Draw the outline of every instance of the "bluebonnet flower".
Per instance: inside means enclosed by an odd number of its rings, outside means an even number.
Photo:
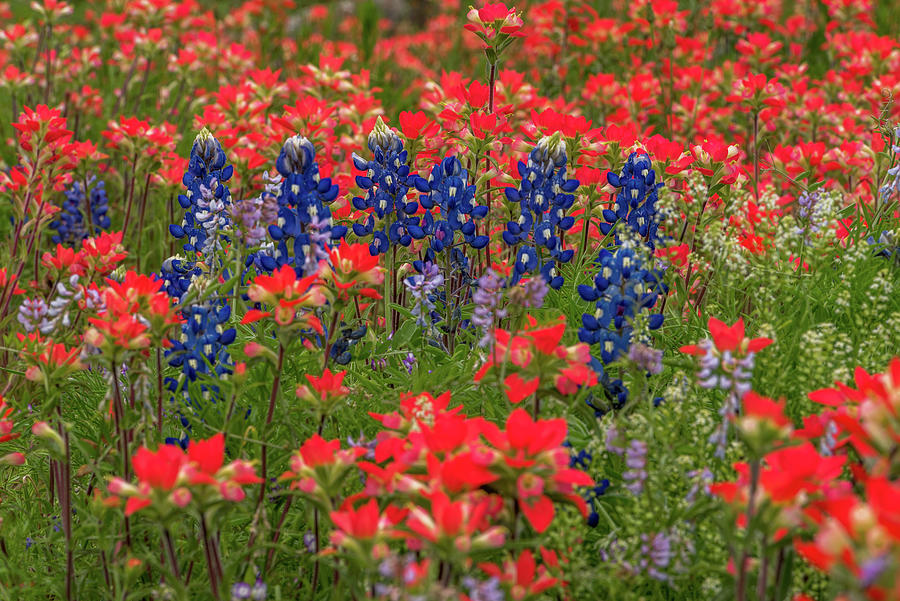
[[[374,156],[373,160],[368,161],[356,154],[352,157],[355,168],[367,174],[355,177],[357,185],[366,192],[366,196],[353,198],[353,205],[356,209],[369,212],[365,222],[353,224],[354,234],[360,238],[373,237],[368,249],[373,256],[387,252],[391,245],[398,244],[408,247],[413,239],[425,238],[425,231],[419,222],[419,218],[414,216],[418,208],[418,202],[406,202],[407,194],[416,181],[410,177],[410,170],[407,164],[408,155],[399,137],[379,117],[368,139],[367,146]]]
[[[821,224],[815,222],[814,218],[816,214],[814,210],[821,197],[821,192],[817,190],[813,192],[805,191],[801,193],[798,199],[798,216],[804,223],[808,223],[810,231],[814,233],[819,231]],[[806,231],[806,226],[798,228],[798,234]]]
[[[49,227],[57,232],[52,236],[53,243],[69,246],[78,245],[85,239],[96,235],[110,228],[110,219],[108,215],[108,201],[104,181],[97,181],[95,176],[91,176],[87,181],[87,195],[83,182],[75,182],[65,193],[65,199],[56,219],[50,223]],[[89,226],[84,217],[89,213],[93,231],[89,231]]]
[[[272,271],[286,264],[307,274],[315,270],[319,260],[326,256],[332,242],[343,238],[348,230],[345,226],[337,226],[333,223],[330,205],[338,196],[339,188],[331,180],[320,176],[318,163],[315,158],[315,148],[309,140],[299,134],[286,140],[276,162],[276,168],[282,179],[277,184],[278,219],[277,225],[270,225],[268,231],[276,246],[273,255],[260,255],[259,262],[265,270]]]
[[[368,328],[364,325],[356,329],[346,328],[341,329],[338,337],[332,344],[330,355],[331,359],[338,365],[345,365],[349,363],[352,358],[350,351],[352,347],[358,343],[365,335]]]
[[[477,281],[477,287],[471,296],[475,306],[471,320],[471,324],[480,329],[482,336],[477,345],[484,347],[493,342],[495,322],[507,316],[506,308],[501,307],[503,284],[492,269],[487,269]]]
[[[190,381],[196,380],[198,373],[215,377],[230,372],[230,358],[226,348],[236,337],[236,329],[225,327],[230,317],[231,309],[227,303],[214,301],[189,307],[184,311],[186,320],[182,327],[182,340],[173,340],[171,348],[165,353],[170,357],[169,364],[180,368]]]
[[[251,599],[251,594],[252,588],[250,584],[243,582],[237,582],[232,585],[231,594],[231,601],[246,601]]]
[[[436,265],[428,262],[422,265],[422,272],[413,275],[405,279],[404,284],[415,302],[411,313],[417,318],[417,324],[424,328],[432,323],[431,312],[435,310],[435,291],[444,284],[444,277]]]
[[[606,223],[600,223],[600,229],[603,234],[608,234],[620,222],[626,224],[635,235],[643,240],[652,250],[660,239],[658,231],[659,217],[656,205],[658,198],[658,191],[664,184],[656,181],[656,172],[651,166],[651,158],[645,154],[632,153],[628,158],[620,174],[609,173],[608,178],[609,184],[619,189],[615,202],[615,209],[603,209],[603,217]],[[618,231],[615,235],[616,245],[621,242]]]
[[[861,587],[866,588],[873,586],[880,578],[889,567],[891,563],[891,557],[889,553],[884,553],[864,561],[860,567],[859,580]]]
[[[608,364],[626,354],[632,341],[633,328],[631,323],[639,313],[649,314],[649,309],[655,306],[659,293],[665,290],[656,271],[646,269],[635,250],[622,246],[614,253],[602,248],[596,262],[599,266],[593,286],[578,285],[578,293],[584,300],[595,304],[595,312],[582,314],[582,326],[578,331],[579,340],[590,345],[599,345],[602,364]],[[662,325],[663,315],[655,314],[649,316],[649,329],[657,329]]]
[[[824,435],[820,441],[819,446],[819,453],[824,456],[833,456],[837,443],[837,437],[839,433],[839,428],[837,424],[833,419],[828,419],[825,429]]]
[[[708,467],[701,470],[693,470],[687,473],[688,478],[694,480],[691,488],[686,495],[685,500],[689,505],[694,503],[701,492],[708,497],[711,493],[710,485],[714,482],[714,475]]]
[[[304,534],[303,538],[303,542],[306,549],[308,553],[312,554],[316,553],[316,537],[312,531],[307,530]]]
[[[210,183],[210,187],[200,184],[200,197],[196,201],[197,210],[195,214],[196,219],[204,233],[202,246],[199,250],[205,256],[212,256],[223,247],[220,235],[230,224],[230,213],[225,211],[230,197],[220,198],[217,194],[220,185],[214,177]]]
[[[266,601],[267,597],[267,585],[263,581],[261,575],[258,575],[254,584],[251,590],[250,597],[251,601]]]
[[[187,190],[178,199],[180,206],[186,211],[182,225],[170,224],[169,231],[176,238],[188,238],[183,247],[185,251],[202,252],[210,232],[217,233],[224,224],[223,219],[228,219],[223,214],[231,203],[230,192],[225,184],[233,175],[233,166],[226,164],[226,157],[221,144],[205,127],[197,136],[192,146],[189,164],[182,181]],[[208,220],[214,223],[205,225]],[[204,188],[208,191],[204,195]]]
[[[626,405],[628,398],[628,391],[621,379],[614,379],[610,377],[603,365],[596,357],[592,356],[590,364],[592,368],[598,375],[598,388],[588,394],[585,402],[594,412],[595,417],[599,418],[611,411],[622,409]],[[603,396],[594,396],[596,391]]]
[[[508,222],[502,235],[504,243],[516,249],[516,260],[511,283],[516,283],[524,274],[539,273],[552,289],[560,289],[564,280],[556,271],[556,265],[569,262],[575,253],[573,249],[563,250],[560,235],[574,226],[574,218],[565,214],[575,202],[573,193],[579,186],[578,180],[566,178],[566,150],[558,134],[540,139],[529,155],[528,162],[519,162],[518,170],[522,179],[518,188],[506,188],[507,200],[520,204],[518,220]]]
[[[164,282],[164,288],[168,295],[179,301],[189,289],[191,282],[202,274],[202,269],[196,262],[179,255],[165,259],[162,265],[159,276]]]
[[[489,242],[488,235],[476,235],[476,221],[484,218],[488,212],[488,207],[474,205],[476,187],[468,184],[468,174],[456,156],[449,156],[433,167],[428,179],[419,177],[414,179],[415,188],[422,193],[419,201],[421,206],[427,210],[438,209],[438,220],[429,212],[422,218],[421,227],[431,243],[424,258],[429,261],[435,261],[435,254],[456,244],[456,233],[460,232],[465,243],[476,249],[484,248]]]
[[[877,247],[876,257],[877,256],[889,259],[893,257],[895,263],[900,263],[900,243],[898,243],[893,232],[887,231],[882,231],[877,242],[873,236],[868,236],[866,240],[868,244]]]
[[[359,437],[360,438],[354,439],[348,436],[347,441],[348,445],[353,448],[362,448],[366,450],[366,454],[362,456],[364,458],[370,461],[374,461],[375,457],[375,450],[378,440],[368,440],[362,432]]]
[[[214,402],[218,400],[219,390],[216,384],[200,381],[201,399],[191,394],[191,385],[198,380],[215,380],[230,371],[232,362],[227,348],[236,337],[236,329],[227,327],[232,310],[223,297],[208,294],[209,277],[199,262],[197,253],[203,253],[203,262],[211,269],[219,259],[217,252],[228,239],[225,234],[230,228],[231,199],[228,189],[223,183],[231,177],[233,169],[226,165],[226,158],[221,145],[205,128],[195,139],[188,168],[183,179],[187,194],[179,196],[179,202],[186,211],[182,226],[170,225],[170,232],[176,237],[189,239],[184,248],[191,258],[172,257],[163,262],[160,274],[168,294],[180,302],[191,288],[198,291],[196,303],[182,308],[183,322],[180,339],[173,339],[165,354],[169,364],[181,370],[183,378],[166,378],[167,388],[174,394],[180,391],[188,407],[197,406],[203,400]],[[191,424],[179,408],[182,426],[189,431]]]
[[[48,305],[44,299],[40,297],[33,299],[27,297],[19,307],[17,318],[19,322],[28,333],[38,330],[43,334],[49,334],[59,327],[68,327],[72,324],[68,310],[70,306],[83,298],[83,289],[79,284],[79,277],[76,273],[68,277],[68,282],[62,281],[56,283],[56,294]]]
[[[581,494],[590,510],[588,516],[587,522],[590,527],[595,527],[599,522],[599,515],[596,505],[599,501],[599,497],[604,495],[610,484],[609,479],[599,479],[594,486],[586,487]],[[584,448],[576,453],[570,453],[570,459],[569,463],[570,467],[587,471],[590,467],[593,460],[593,455]],[[566,442],[562,445],[571,448],[570,442]]]

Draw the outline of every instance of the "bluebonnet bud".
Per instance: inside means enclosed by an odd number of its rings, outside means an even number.
[[[574,218],[565,214],[574,204],[574,192],[579,186],[578,180],[566,178],[566,151],[558,133],[550,137],[542,138],[531,152],[527,163],[521,161],[517,168],[522,179],[518,188],[507,188],[505,192],[508,201],[519,204],[519,216],[517,220],[508,222],[502,236],[504,243],[516,249],[516,259],[511,283],[516,283],[524,274],[539,273],[552,289],[560,289],[564,280],[556,271],[557,265],[569,262],[575,253],[572,249],[563,250],[560,235],[574,226]]]
[[[374,157],[370,162],[355,154],[353,158],[354,167],[366,174],[355,177],[357,185],[366,192],[365,197],[355,197],[352,204],[356,209],[369,212],[366,221],[352,225],[354,234],[360,238],[373,237],[369,247],[373,257],[387,252],[391,245],[398,244],[408,247],[413,239],[425,238],[425,231],[419,223],[419,218],[414,216],[418,209],[418,202],[406,202],[406,195],[415,182],[410,176],[410,170],[407,164],[408,154],[398,136],[379,117],[368,139],[368,146]]]

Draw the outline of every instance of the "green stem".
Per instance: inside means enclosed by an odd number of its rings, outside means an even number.
[[[275,375],[270,396],[265,426],[266,432],[272,422],[275,407],[279,391],[285,350],[283,344],[279,342],[279,347]],[[260,485],[260,490],[257,502],[257,511],[264,500],[267,481],[267,445],[264,439],[262,445],[261,468],[261,475],[262,481]]]

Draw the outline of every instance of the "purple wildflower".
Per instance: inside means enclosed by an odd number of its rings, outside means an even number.
[[[49,309],[43,298],[38,297],[34,299],[26,298],[20,306],[18,311],[17,320],[23,327],[27,333],[33,332],[47,314]]]
[[[403,365],[406,369],[409,374],[411,374],[417,361],[416,357],[412,352],[408,352],[407,354],[401,361]]]
[[[433,292],[444,284],[444,277],[437,266],[430,262],[426,262],[423,267],[422,272],[405,279],[404,284],[409,291],[415,302],[412,312],[417,318],[416,323],[422,327],[426,327],[430,320],[426,320],[426,316],[436,308],[431,298]]]
[[[230,213],[231,221],[236,231],[237,237],[246,247],[253,247],[258,245],[265,239],[266,233],[265,224],[262,217],[262,210],[263,202],[262,197],[239,200],[230,206]]]
[[[635,495],[640,495],[643,490],[644,484],[648,476],[646,469],[648,448],[646,442],[633,438],[625,452],[625,458],[627,469],[622,476],[626,482],[626,488]]]
[[[634,342],[629,349],[628,358],[635,363],[638,367],[652,375],[656,375],[662,372],[662,362],[663,352],[638,342]]]
[[[231,601],[245,601],[251,598],[252,589],[250,584],[243,582],[238,582],[233,584],[231,590]]]
[[[475,307],[471,323],[482,330],[482,336],[478,343],[482,347],[486,346],[493,341],[494,322],[505,317],[507,313],[505,308],[498,308],[502,297],[503,285],[493,270],[489,269],[477,280],[478,287],[473,293],[472,297]]]
[[[736,358],[729,350],[719,354],[715,351],[712,340],[705,339],[697,345],[706,352],[700,360],[700,370],[697,375],[701,387],[709,389],[717,388],[727,391],[727,396],[719,413],[722,417],[722,421],[710,437],[709,441],[716,446],[715,456],[721,459],[725,457],[729,425],[733,417],[739,413],[741,400],[746,393],[751,390],[751,380],[754,363],[754,353],[750,353],[742,358]]]
[[[484,581],[480,581],[470,576],[467,576],[462,579],[462,583],[468,591],[468,595],[471,601],[503,601],[505,596],[500,586],[498,578],[492,577]]]

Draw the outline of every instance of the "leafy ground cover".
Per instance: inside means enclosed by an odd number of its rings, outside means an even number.
[[[0,398],[0,600],[354,599],[497,601],[543,599],[900,600],[900,279],[900,109],[900,50],[895,3],[845,0],[613,1],[558,0],[465,6],[457,2],[356,2],[110,0],[0,3],[0,105],[10,107],[0,122]]]

